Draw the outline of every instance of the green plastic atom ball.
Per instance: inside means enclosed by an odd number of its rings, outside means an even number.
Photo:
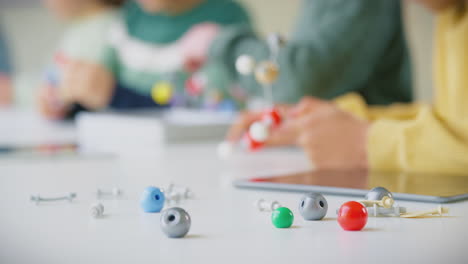
[[[273,225],[277,228],[289,228],[293,224],[294,216],[291,210],[285,207],[281,207],[279,208],[278,208],[272,212],[271,218]]]

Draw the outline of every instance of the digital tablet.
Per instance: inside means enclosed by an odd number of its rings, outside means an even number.
[[[384,187],[393,193],[395,199],[400,200],[443,203],[455,202],[468,199],[468,175],[433,174],[411,173],[383,173],[359,171],[310,171],[308,172],[297,173],[286,175],[279,175],[267,177],[244,179],[234,181],[234,186],[240,188],[296,192],[307,192],[311,191],[334,195],[357,196],[364,197],[369,190],[379,186]]]

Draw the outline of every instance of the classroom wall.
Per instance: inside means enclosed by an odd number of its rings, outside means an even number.
[[[405,1],[404,9],[405,25],[412,58],[413,65],[414,85],[417,98],[423,101],[430,102],[433,95],[432,64],[433,39],[434,23],[434,17],[429,11],[412,1]]]
[[[60,35],[63,25],[53,18],[39,5],[40,1],[36,0],[0,0],[0,18],[5,32],[10,39],[10,43],[13,48],[13,56],[17,70],[20,74],[16,81],[18,89],[17,96],[17,101],[20,105],[27,106],[32,104],[32,87],[35,87],[39,76],[38,71],[46,62],[52,52],[52,48]],[[404,1],[404,13],[409,44],[412,49],[414,72],[415,76],[414,80],[416,93],[418,98],[428,101],[432,97],[431,61],[433,20],[428,11],[410,1]],[[286,35],[293,25],[294,19],[300,5],[301,0],[239,0],[250,9],[255,22],[259,30],[263,34],[270,32],[280,32]]]

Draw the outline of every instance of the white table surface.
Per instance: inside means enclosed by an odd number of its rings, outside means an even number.
[[[337,196],[327,196],[329,211],[324,221],[305,222],[296,210],[301,194],[293,193],[267,192],[235,189],[230,185],[233,178],[306,170],[310,167],[303,154],[295,149],[281,149],[246,155],[238,155],[228,162],[219,162],[216,157],[214,142],[184,145],[171,145],[157,152],[131,153],[124,157],[99,156],[91,157],[0,157],[0,263],[228,263],[446,263],[468,263],[466,240],[468,236],[468,202],[449,204],[450,216],[441,218],[410,219],[390,218],[370,218],[364,230],[359,232],[342,231],[337,222],[335,211],[343,202],[357,198]],[[165,187],[171,182],[188,186],[195,192],[196,199],[179,204],[192,215],[192,227],[188,236],[182,239],[167,239],[159,228],[159,214],[142,213],[138,203],[139,197],[145,187],[151,185]],[[272,226],[269,213],[262,213],[253,208],[252,204],[257,198],[274,199],[293,210],[296,218],[292,229],[277,229]],[[103,200],[105,218],[95,220],[89,216],[90,205],[96,201],[95,194],[96,188],[110,189],[119,185],[124,191],[124,198],[117,200]],[[79,195],[73,203],[64,202],[36,205],[28,200],[31,194],[53,196],[68,193],[75,192]],[[402,201],[398,203],[412,210],[434,208],[436,204],[408,202]]]
[[[0,108],[0,146],[25,146],[29,147],[41,144],[64,144],[76,142],[76,133],[74,124],[70,122],[54,122],[46,120],[31,109],[18,109]]]

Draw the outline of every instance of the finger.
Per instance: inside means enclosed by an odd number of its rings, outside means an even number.
[[[271,134],[270,136],[265,143],[266,145],[271,146],[289,145],[293,145],[295,144],[297,139],[298,131],[297,123],[292,120],[286,120],[285,122],[280,125],[277,129],[273,129]]]
[[[288,115],[292,117],[296,117],[304,115],[314,111],[315,110],[320,107],[327,103],[328,102],[312,97],[304,97],[297,105],[288,110]]]
[[[276,104],[274,108],[278,111],[281,116],[286,117],[288,116],[288,114],[294,106],[295,105],[289,104]]]
[[[244,112],[240,114],[240,115],[236,120],[229,130],[226,139],[229,141],[234,141],[232,142],[238,141],[247,130],[250,126],[250,125],[262,117],[262,112]]]
[[[306,115],[292,120],[297,131],[297,137],[296,144],[300,145],[306,149],[306,146],[314,143],[315,136],[327,122],[336,117],[332,116],[335,112],[333,107],[322,107],[315,110],[315,111]]]

